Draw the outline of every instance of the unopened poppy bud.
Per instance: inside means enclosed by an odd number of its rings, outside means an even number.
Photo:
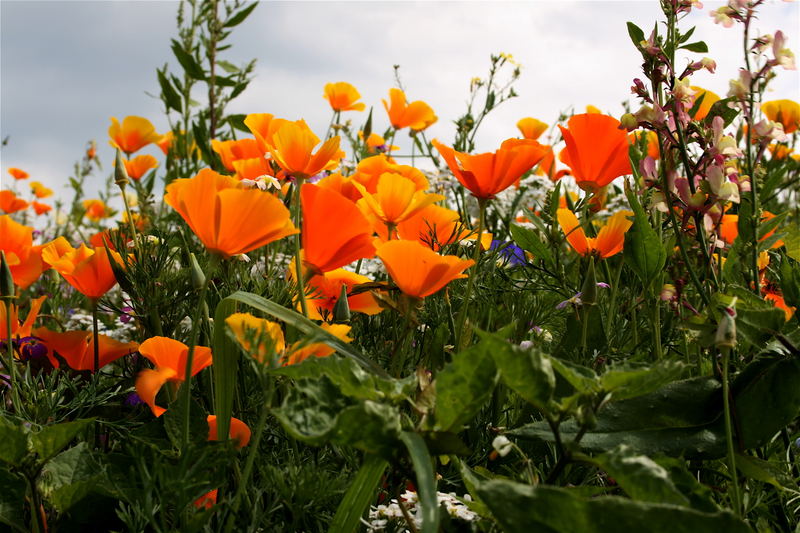
[[[116,151],[115,178],[115,182],[120,188],[124,188],[129,182],[128,174],[122,156],[121,152],[118,148]]]
[[[722,318],[719,322],[715,337],[715,346],[719,348],[734,348],[736,345],[737,334],[735,321],[736,313],[732,307],[727,307],[724,311]]]
[[[206,282],[206,278],[198,262],[194,253],[190,253],[191,275],[192,284],[195,289],[200,290],[202,289]]]
[[[583,305],[594,305],[597,300],[597,284],[594,266],[594,257],[590,257],[589,267],[581,290],[581,300]]]
[[[337,323],[346,323],[350,321],[350,312],[349,303],[347,297],[347,285],[342,284],[339,298],[334,306],[333,313],[333,320]]]
[[[10,270],[10,267],[6,259],[5,252],[0,249],[0,297],[9,299],[13,299],[15,296],[14,283],[12,274]]]

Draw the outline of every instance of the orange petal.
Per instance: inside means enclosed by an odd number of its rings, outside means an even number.
[[[557,210],[557,219],[569,243],[575,251],[581,255],[587,255],[591,252],[583,229],[574,213],[568,209],[561,208]]]
[[[142,370],[137,377],[135,385],[136,391],[140,398],[150,407],[153,413],[157,418],[167,410],[155,404],[157,393],[165,383],[176,376],[175,369],[164,367],[166,368],[148,369]]]

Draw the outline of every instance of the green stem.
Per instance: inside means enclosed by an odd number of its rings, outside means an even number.
[[[99,343],[98,320],[97,314],[98,308],[98,302],[96,299],[92,299],[92,309],[93,331],[93,352],[94,372],[96,375],[99,371],[100,366],[99,361]]]
[[[730,347],[721,347],[722,359],[723,366],[722,373],[722,387],[726,437],[728,460],[731,477],[731,481],[733,492],[733,498],[734,510],[737,515],[741,516],[741,500],[739,490],[735,459],[735,455],[733,441],[733,434],[731,416],[730,396],[729,383],[729,371]]]
[[[7,359],[4,363],[9,374],[12,405],[15,413],[19,414],[19,396],[16,383],[16,368],[14,364],[14,354],[12,329],[11,311],[12,297],[4,297],[6,308],[6,325],[7,338],[5,339],[7,350]]]
[[[294,240],[295,264],[296,271],[298,295],[303,315],[307,318],[308,314],[307,304],[305,294],[305,281],[303,273],[302,262],[300,255],[301,249],[301,233],[296,233]],[[302,213],[300,192],[304,178],[296,176],[296,180],[293,203],[294,215],[294,223],[298,230],[301,229],[301,225]]]
[[[657,295],[653,307],[653,337],[656,360],[660,361],[663,357],[661,337],[661,325],[659,299]]]
[[[478,230],[473,257],[474,264],[472,273],[469,275],[467,288],[461,308],[459,312],[458,323],[456,334],[458,352],[466,347],[466,340],[463,334],[464,329],[467,318],[471,295],[477,274],[478,264],[480,258],[481,246],[481,239],[484,227],[484,218],[488,199],[484,198],[478,198],[479,212]]]
[[[210,258],[208,266],[206,270],[198,299],[198,304],[192,319],[192,327],[190,335],[190,342],[185,367],[184,380],[181,390],[181,397],[184,415],[182,427],[182,449],[185,450],[188,445],[189,439],[191,394],[192,369],[195,349],[199,336],[201,320],[200,314],[205,307],[204,304],[211,274],[215,271],[219,260],[217,255],[212,254]]]

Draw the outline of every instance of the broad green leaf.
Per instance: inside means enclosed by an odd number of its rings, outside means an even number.
[[[233,403],[236,387],[236,379],[238,371],[240,352],[239,348],[226,332],[225,319],[236,311],[236,303],[225,298],[216,307],[214,318],[215,325],[212,340],[213,363],[212,368],[214,387],[214,413],[217,417],[217,436],[224,436],[229,435],[230,419],[232,415]]]
[[[543,260],[548,265],[553,265],[553,258],[546,244],[541,241],[534,231],[522,227],[512,223],[509,228],[512,238],[517,244],[525,250],[533,254],[534,258]]]
[[[781,465],[755,457],[743,454],[736,454],[736,466],[739,471],[747,477],[753,479],[770,484],[778,488],[783,489],[793,484],[792,478],[788,473],[788,464]]]
[[[763,308],[750,308],[742,306],[737,306],[736,327],[738,339],[756,347],[761,347],[777,332],[782,328],[785,322],[785,314],[783,310],[773,307],[771,303],[763,302]]]
[[[800,265],[785,257],[781,260],[780,271],[780,283],[783,296],[788,306],[800,307]]]
[[[188,75],[197,80],[205,80],[205,73],[203,69],[191,54],[184,50],[181,44],[177,41],[173,39],[171,48],[176,58]]]
[[[234,128],[238,130],[243,132],[250,133],[249,129],[244,123],[245,118],[246,120],[246,115],[242,114],[232,114],[227,116],[227,120],[230,125]]]
[[[28,446],[29,430],[25,427],[21,425],[16,425],[4,417],[0,417],[0,460],[13,466],[18,466],[28,453]]]
[[[800,225],[794,223],[786,228],[786,235],[784,238],[784,243],[787,255],[796,261],[800,262]]]
[[[424,441],[418,433],[403,431],[400,436],[410,455],[416,476],[416,486],[418,490],[419,502],[421,509],[422,524],[421,533],[437,533],[439,528],[439,506],[437,498],[436,482],[432,464],[432,460]]]
[[[738,214],[737,228],[738,234],[737,239],[740,239],[745,242],[750,243],[755,240],[755,234],[753,226],[753,212],[752,205],[746,196],[740,204]]]
[[[641,367],[623,366],[613,366],[600,377],[600,383],[603,390],[612,393],[612,400],[624,400],[648,394],[670,382],[675,381],[681,374],[686,367],[683,363],[676,361],[664,361],[658,363]]]
[[[634,214],[633,225],[625,235],[625,243],[623,251],[626,264],[636,273],[645,288],[649,287],[662,271],[666,260],[666,252],[658,235],[651,225],[647,214],[642,207],[635,193],[630,190],[626,190],[626,195]]]
[[[60,512],[64,512],[101,485],[100,480],[104,477],[101,467],[93,460],[91,451],[86,443],[82,442],[76,446],[60,454],[47,463],[44,469],[41,481],[42,491],[47,499]]]
[[[730,97],[728,98],[720,99],[712,105],[707,116],[705,117],[704,122],[710,125],[712,122],[714,117],[719,116],[723,119],[724,125],[726,127],[737,117],[740,111],[736,105],[737,101],[735,97]]]
[[[645,40],[643,31],[637,25],[632,22],[627,22],[627,30],[631,40],[634,45],[637,49],[641,49],[641,42]]]
[[[678,47],[679,49],[683,49],[699,53],[708,53],[708,47],[706,43],[702,41],[697,41],[697,42],[686,44]]]
[[[0,467],[0,498],[0,522],[16,530],[24,533],[30,530],[25,521],[25,497],[27,490],[27,484],[24,479]]]
[[[598,376],[592,369],[585,367],[563,360],[551,357],[550,361],[553,369],[579,393],[593,393],[599,391],[600,387]]]
[[[323,358],[310,358],[299,364],[285,366],[271,370],[273,374],[281,375],[296,379],[307,378],[312,379],[325,374],[339,389],[343,395],[358,399],[378,401],[385,400],[400,401],[412,396],[416,389],[416,381],[414,376],[410,376],[401,380],[390,378],[382,378],[368,372],[351,358],[331,356]]]
[[[764,239],[767,234],[771,232],[776,230],[780,224],[782,224],[788,214],[788,211],[779,214],[767,220],[762,219],[759,225],[758,230],[758,236],[759,240]]]
[[[329,442],[350,446],[386,457],[391,457],[396,448],[401,428],[400,413],[391,406],[367,400],[357,401],[344,395],[326,375],[317,378],[297,380],[280,408],[272,411],[285,428],[293,437],[313,445],[319,445]]]
[[[435,381],[436,389],[435,420],[434,430],[439,431],[457,431],[464,424],[473,418],[490,397],[497,380],[497,369],[485,341],[453,355],[453,360],[438,373]]]
[[[361,519],[371,502],[375,500],[377,489],[388,463],[374,454],[365,454],[363,463],[338,507],[329,529],[328,533],[348,533],[359,530]]]
[[[617,482],[630,497],[635,500],[684,506],[688,505],[688,499],[678,491],[665,469],[645,455],[637,455],[628,445],[620,445],[605,453],[594,458],[595,463],[617,481]]]
[[[484,342],[489,342],[493,359],[502,380],[506,385],[538,409],[544,410],[552,398],[555,387],[555,376],[550,358],[544,355],[538,350],[526,350],[500,339],[484,337]]]
[[[535,531],[557,532],[606,533],[613,531],[646,531],[650,533],[715,533],[722,531],[729,533],[750,533],[750,527],[729,512],[706,513],[675,505],[638,502],[618,497],[584,498],[567,489],[541,485],[536,487],[503,480],[492,480],[479,485],[477,491],[503,529],[512,532]]]
[[[237,291],[226,299],[238,301],[274,317],[308,335],[317,335],[327,344],[337,350],[340,354],[353,359],[363,367],[382,377],[388,378],[390,376],[383,369],[349,345],[326,331],[300,314],[275,303],[258,295],[241,291]]]
[[[162,417],[165,431],[170,441],[175,448],[182,448],[184,410],[184,403],[180,397],[168,405],[169,407]],[[209,430],[206,415],[203,408],[192,398],[190,407],[189,432],[189,442],[202,442],[208,439]]]
[[[33,449],[39,456],[39,461],[44,462],[57,454],[90,425],[94,422],[94,419],[83,419],[44,427],[40,430],[36,432],[31,432],[30,437],[31,445]]]
[[[178,112],[182,112],[181,105],[181,97],[179,94],[170,83],[166,76],[164,71],[160,69],[157,69],[157,75],[160,87],[161,87],[163,99],[169,109],[170,108]]]
[[[223,27],[226,28],[231,28],[236,26],[242,23],[258,5],[258,2],[254,2],[249,5],[245,7],[231,16],[228,20],[224,22]]]

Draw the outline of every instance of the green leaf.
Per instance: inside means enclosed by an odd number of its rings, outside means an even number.
[[[750,533],[750,527],[729,512],[706,513],[674,505],[637,502],[618,497],[584,498],[567,489],[541,485],[536,487],[502,480],[492,480],[479,485],[478,494],[485,503],[505,531],[521,532],[526,531],[605,533],[612,531],[646,531],[650,533],[715,533],[722,531],[729,533]]]
[[[697,41],[697,42],[686,44],[678,47],[679,49],[683,49],[699,53],[708,53],[708,47],[706,43],[702,41]]]
[[[173,88],[166,76],[164,71],[160,69],[157,69],[157,73],[158,81],[162,91],[162,96],[164,101],[168,108],[170,108],[178,112],[182,112],[181,105],[181,97],[177,91]]]
[[[544,411],[552,398],[555,387],[555,376],[550,358],[544,355],[538,350],[525,350],[501,339],[485,337],[485,341],[490,343],[492,356],[502,381],[524,399],[540,410]]]
[[[796,261],[800,261],[800,225],[795,223],[786,228],[786,235],[784,238],[784,244],[787,255]]]
[[[645,37],[643,31],[637,25],[632,22],[627,22],[627,30],[631,40],[634,45],[637,49],[641,49],[641,42],[645,40]]]
[[[613,366],[600,377],[600,384],[604,391],[611,392],[613,400],[624,400],[648,394],[678,378],[686,367],[683,363],[676,361],[664,361],[658,363],[637,368],[625,365]]]
[[[231,28],[236,26],[242,23],[251,13],[257,6],[259,2],[254,2],[241,10],[237,12],[232,16],[223,24],[223,28]]]
[[[767,234],[777,229],[780,224],[785,220],[788,214],[788,210],[767,220],[762,218],[762,220],[759,224],[758,231],[758,236],[759,240],[764,239]]]
[[[780,271],[780,284],[784,299],[789,306],[800,307],[800,266],[786,257],[781,260]]]
[[[578,393],[593,393],[599,391],[600,386],[598,376],[592,369],[575,364],[561,359],[551,358],[551,364],[555,371],[575,389]]]
[[[736,454],[736,466],[739,471],[747,477],[756,480],[773,485],[777,488],[784,489],[792,485],[793,481],[791,477],[787,472],[787,464],[781,465],[744,454]]]
[[[724,125],[726,127],[737,117],[740,111],[736,106],[737,101],[735,97],[730,97],[716,101],[711,107],[707,116],[705,117],[704,122],[709,125],[712,123],[714,117],[719,116],[723,119]],[[734,107],[729,107],[729,104],[734,104]]]
[[[415,376],[410,376],[402,380],[378,377],[366,371],[352,359],[341,357],[331,356],[323,358],[309,358],[299,364],[280,367],[270,371],[274,374],[286,376],[296,380],[304,378],[312,379],[324,375],[328,377],[344,395],[352,398],[375,401],[388,400],[396,402],[402,401],[412,396],[417,388]]]
[[[360,353],[351,346],[332,335],[302,315],[255,294],[239,291],[227,297],[227,299],[240,302],[259,310],[280,320],[307,335],[316,335],[342,355],[353,359],[363,367],[382,377],[389,378],[388,373],[369,359]]]
[[[182,437],[184,414],[184,402],[179,398],[169,404],[169,407],[162,417],[165,430],[170,441],[175,448],[181,448],[182,444]],[[209,430],[207,421],[207,417],[202,407],[192,398],[190,407],[189,434],[189,442],[205,442],[208,438]]]
[[[432,464],[432,460],[424,441],[420,435],[414,432],[404,431],[400,436],[410,455],[416,476],[416,486],[418,490],[419,502],[421,509],[422,524],[421,533],[437,533],[439,528],[439,507],[437,497],[436,483]]]
[[[229,436],[230,421],[233,407],[233,399],[235,394],[240,354],[239,346],[226,334],[225,319],[236,311],[236,303],[225,298],[216,307],[214,318],[215,325],[212,340],[213,363],[212,367],[214,386],[214,413],[217,417],[217,436]]]
[[[521,247],[525,250],[533,254],[534,258],[543,260],[548,265],[553,265],[553,258],[548,248],[539,238],[534,231],[514,224],[512,224],[509,229],[513,240]]]
[[[246,119],[246,115],[242,114],[232,114],[227,117],[228,122],[234,129],[250,134],[250,129],[245,125],[244,120]]]
[[[100,485],[99,481],[104,477],[101,467],[93,460],[91,451],[86,443],[82,442],[76,446],[60,454],[46,464],[41,481],[42,491],[47,499],[60,512],[66,511],[96,489]]]
[[[13,466],[19,466],[21,462],[26,456],[28,452],[28,446],[29,430],[25,427],[21,425],[16,425],[4,417],[0,417],[0,460]]]
[[[30,530],[25,521],[25,497],[27,490],[27,484],[24,479],[2,468],[0,468],[0,499],[0,522],[24,533]]]
[[[637,455],[628,445],[620,445],[605,453],[594,458],[595,463],[617,481],[617,482],[632,499],[642,501],[687,506],[689,502],[687,498],[679,492],[670,478],[667,470],[662,467],[645,455]]]
[[[626,190],[626,195],[635,216],[632,226],[625,235],[624,256],[625,262],[638,276],[645,288],[649,287],[662,271],[665,263],[667,254],[658,235],[652,227],[647,214],[642,207],[635,193],[630,190]]]
[[[181,44],[177,41],[173,39],[171,48],[176,58],[188,75],[197,80],[205,80],[205,73],[203,69],[191,54],[184,50]]]
[[[234,74],[240,72],[240,69],[236,66],[229,62],[224,60],[217,60],[216,64],[222,68],[226,72],[230,74]]]
[[[376,455],[366,454],[362,465],[338,507],[329,529],[328,533],[348,533],[359,530],[361,519],[369,505],[375,499],[376,491],[388,463]]]
[[[490,352],[485,343],[482,342],[454,355],[452,361],[438,373],[435,382],[436,389],[435,422],[434,429],[438,431],[449,431],[458,430],[465,423],[472,419],[491,395],[497,380],[497,370]]]
[[[31,445],[33,449],[39,456],[39,460],[43,463],[58,453],[90,425],[94,422],[94,419],[84,419],[71,422],[64,423],[43,427],[39,432],[31,432],[30,437]]]
[[[357,401],[344,395],[326,375],[317,378],[297,380],[280,408],[273,410],[275,416],[293,437],[312,445],[319,445],[331,442],[336,444],[352,446],[360,450],[390,458],[397,447],[401,426],[399,411],[391,406],[367,400]]]

